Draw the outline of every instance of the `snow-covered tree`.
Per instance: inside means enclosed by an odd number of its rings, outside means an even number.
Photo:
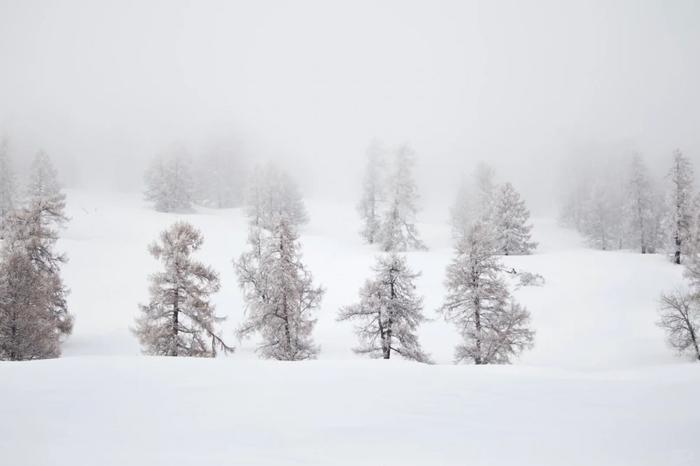
[[[364,177],[362,194],[358,209],[360,215],[363,223],[361,234],[367,243],[374,244],[379,238],[381,230],[381,219],[384,197],[384,151],[378,141],[373,141],[370,145],[367,151],[367,159]]]
[[[68,220],[64,214],[66,198],[62,191],[56,170],[46,152],[40,150],[33,160],[30,168],[29,181],[26,192],[27,204],[41,204],[37,207],[47,221],[54,222],[57,226],[61,226]]]
[[[412,272],[409,268],[405,258],[394,253],[379,257],[373,270],[376,274],[374,278],[366,281],[360,292],[360,302],[340,309],[338,320],[354,320],[359,321],[356,331],[361,343],[354,351],[360,354],[367,354],[373,357],[390,359],[392,351],[407,359],[428,363],[429,358],[420,346],[416,332],[418,327],[425,319],[423,315],[423,299],[416,295],[414,281],[421,274]]]
[[[315,320],[312,314],[320,305],[324,290],[313,285],[312,275],[302,262],[297,228],[307,219],[303,203],[291,179],[285,175],[266,179],[259,193],[258,204],[251,204],[249,211],[250,248],[234,263],[246,304],[246,318],[239,330],[239,335],[244,338],[258,333],[263,339],[257,350],[263,357],[281,360],[299,360],[315,358],[319,350],[311,338]]]
[[[680,353],[691,353],[695,359],[700,360],[699,336],[700,326],[700,308],[697,294],[695,294],[680,290],[674,292],[662,295],[661,300],[659,326],[665,330],[669,344]]]
[[[10,158],[7,139],[3,139],[0,143],[0,229],[2,226],[3,222],[16,206],[17,201],[16,196],[16,187],[15,183],[14,172]],[[3,236],[0,232],[0,238]]]
[[[530,254],[537,246],[536,242],[531,241],[531,232],[532,226],[528,224],[530,215],[529,211],[518,193],[510,183],[506,183],[498,188],[493,207],[493,221],[498,251],[506,255]]]
[[[155,158],[145,173],[146,189],[144,195],[146,200],[152,203],[157,211],[164,212],[185,212],[191,209],[194,196],[194,187],[189,158],[183,153],[177,151],[169,154]]]
[[[420,239],[415,224],[415,220],[418,209],[417,203],[419,197],[414,179],[413,180],[414,153],[406,144],[396,150],[393,169],[393,173],[390,178],[387,195],[387,206],[382,223],[381,236],[381,246],[384,251],[405,251],[411,248],[418,249],[427,249]]]
[[[671,183],[671,190],[669,200],[672,232],[671,236],[673,241],[674,251],[673,261],[677,264],[681,264],[682,256],[685,252],[685,246],[690,237],[692,226],[692,222],[695,211],[693,200],[694,194],[694,177],[692,164],[689,159],[682,154],[679,150],[675,150],[673,157],[673,163],[669,175]]]
[[[67,261],[65,256],[55,252],[54,247],[58,237],[56,230],[52,228],[52,219],[59,218],[63,215],[53,210],[57,206],[49,199],[34,199],[27,207],[15,210],[8,216],[5,226],[5,236],[0,254],[0,359],[23,360],[59,357],[61,340],[72,332],[73,320],[67,309],[66,297],[68,292],[63,283],[60,273],[61,265]]]
[[[477,222],[471,226],[467,235],[461,239],[456,248],[456,256],[448,267],[446,285],[449,291],[445,302],[439,310],[447,320],[455,323],[461,332],[464,342],[456,348],[456,361],[471,361],[475,364],[499,364],[510,363],[512,357],[533,346],[534,332],[528,328],[530,318],[529,312],[513,299],[505,281],[501,276],[503,267],[497,257],[497,246],[491,226],[484,222]]]
[[[217,273],[209,267],[192,259],[191,255],[202,247],[203,239],[201,233],[189,223],[177,222],[160,235],[160,241],[150,245],[149,250],[152,256],[163,263],[164,270],[150,276],[150,300],[148,304],[140,306],[141,313],[133,330],[142,345],[144,353],[151,355],[209,357],[215,356],[218,347],[225,352],[233,351],[217,333],[216,326],[225,319],[215,314],[215,307],[210,300],[211,295],[219,290],[220,284]]]

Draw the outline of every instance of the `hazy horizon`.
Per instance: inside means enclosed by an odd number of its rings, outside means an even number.
[[[251,161],[273,159],[290,168],[309,197],[353,199],[357,196],[366,147],[374,137],[390,145],[409,143],[418,154],[418,183],[426,205],[452,199],[460,176],[482,160],[495,167],[499,180],[512,181],[537,213],[552,211],[563,163],[571,156],[597,159],[641,153],[659,175],[666,172],[672,151],[678,147],[694,161],[700,161],[700,32],[696,26],[700,5],[696,2],[534,2],[357,2],[341,4],[318,1],[288,2],[173,2],[0,1],[0,133],[9,137],[13,156],[21,166],[39,149],[46,150],[56,162],[67,186],[135,191],[141,189],[143,169],[153,156],[177,144],[196,156],[214,150],[234,151]]]

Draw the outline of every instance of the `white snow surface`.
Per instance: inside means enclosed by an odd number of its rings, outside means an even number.
[[[663,332],[655,325],[659,293],[682,285],[682,270],[661,256],[587,249],[577,234],[558,227],[552,219],[534,219],[533,237],[540,244],[535,255],[503,258],[508,266],[544,275],[546,285],[519,289],[515,295],[532,312],[532,324],[537,332],[535,346],[511,366],[452,366],[453,348],[460,339],[453,326],[442,321],[435,312],[444,297],[444,272],[452,254],[446,208],[425,209],[419,229],[430,250],[407,254],[412,269],[423,272],[417,284],[430,321],[420,329],[420,338],[437,365],[363,359],[350,351],[355,343],[352,324],[335,322],[339,307],[354,302],[378,250],[361,242],[358,219],[353,204],[307,200],[311,221],[302,231],[304,261],[326,291],[314,335],[322,350],[318,361],[287,363],[259,360],[254,351],[256,340],[236,341],[234,330],[245,314],[232,263],[246,246],[247,227],[243,210],[201,210],[185,215],[154,213],[138,195],[68,191],[69,223],[58,246],[70,257],[63,274],[71,292],[69,304],[76,321],[74,332],[64,346],[63,359],[0,365],[0,464],[9,466],[144,465],[637,465],[700,465],[700,409],[696,401],[700,384],[700,366],[678,357],[665,345]],[[228,317],[222,328],[224,336],[238,347],[235,354],[215,360],[143,357],[129,328],[138,312],[137,303],[147,301],[147,276],[159,266],[146,252],[146,246],[176,219],[185,219],[204,231],[205,242],[199,258],[221,272],[222,290],[215,296],[219,313]]]

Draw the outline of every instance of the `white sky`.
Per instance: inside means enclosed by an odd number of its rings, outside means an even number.
[[[177,142],[197,153],[215,145],[230,145],[255,158],[278,157],[298,173],[307,194],[321,196],[355,193],[368,140],[376,136],[390,144],[410,142],[419,155],[419,177],[424,196],[429,200],[451,195],[460,172],[485,159],[495,166],[501,179],[511,179],[532,203],[546,205],[563,159],[592,145],[610,153],[638,151],[661,168],[676,146],[700,163],[700,2],[695,1],[346,1],[159,1],[0,1],[0,130],[10,137],[15,156],[23,161],[41,146],[57,159],[67,182],[138,190],[143,166],[152,155]]]

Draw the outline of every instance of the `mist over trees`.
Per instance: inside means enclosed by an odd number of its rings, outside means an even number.
[[[389,252],[427,249],[419,235],[416,225],[416,217],[419,210],[418,202],[420,197],[414,177],[415,153],[408,145],[404,144],[391,151],[384,150],[378,141],[373,141],[368,149],[367,159],[361,198],[358,208],[363,226],[360,233],[368,244],[378,243],[382,251]]]
[[[699,201],[694,186],[693,168],[690,160],[679,151],[675,151],[670,161],[668,171],[652,173],[641,156],[635,154],[625,163],[618,163],[620,159],[610,160],[605,164],[580,167],[579,174],[571,174],[567,181],[568,188],[560,213],[561,223],[582,233],[590,245],[601,250],[632,249],[644,254],[661,252],[668,253],[676,264],[681,264],[683,256],[691,253],[693,231],[696,227]]]
[[[304,205],[296,185],[288,175],[269,166],[264,172],[258,172],[251,181],[248,204],[249,238],[249,250],[243,253],[234,264],[246,306],[245,319],[238,330],[239,337],[248,337],[257,334],[262,340],[257,349],[258,353],[265,358],[292,361],[316,358],[319,350],[312,337],[313,329],[316,322],[313,313],[320,305],[325,290],[314,285],[312,276],[302,261],[298,229],[308,219]]]
[[[17,189],[14,169],[9,151],[9,141],[5,138],[0,141],[0,239],[2,236],[2,226],[4,221],[14,208],[17,202]]]

